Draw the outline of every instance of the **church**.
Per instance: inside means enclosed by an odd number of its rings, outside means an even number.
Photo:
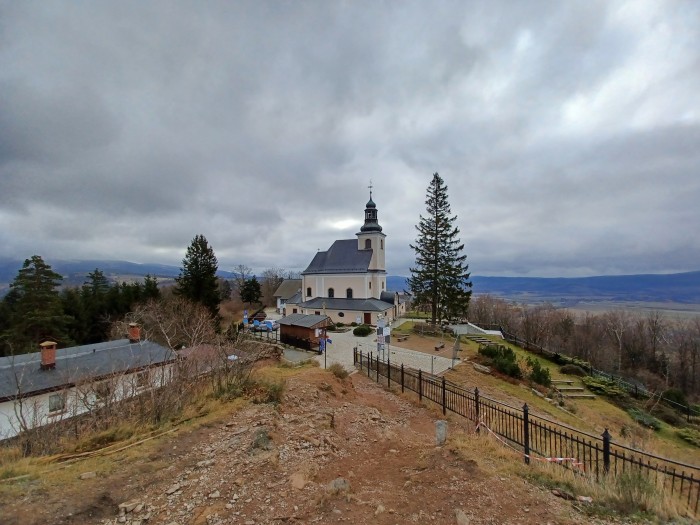
[[[378,211],[370,190],[370,198],[366,205],[364,223],[354,239],[336,240],[327,251],[319,251],[308,266],[302,273],[301,288],[295,297],[288,299],[284,311],[288,315],[292,313],[326,315],[335,323],[377,324],[378,319],[384,319],[389,322],[405,314],[406,305],[403,294],[386,291],[386,237],[378,221]]]

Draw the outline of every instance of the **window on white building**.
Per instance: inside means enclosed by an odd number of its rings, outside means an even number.
[[[328,291],[328,297],[330,298],[334,298],[334,290],[333,288],[329,288]]]
[[[50,395],[49,400],[49,413],[61,412],[65,410],[66,404],[66,394],[62,392],[60,393]]]

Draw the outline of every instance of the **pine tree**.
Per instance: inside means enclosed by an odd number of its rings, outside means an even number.
[[[64,314],[63,307],[57,288],[62,282],[62,276],[52,270],[50,266],[37,254],[25,261],[17,276],[11,285],[14,299],[10,315],[10,327],[7,334],[7,340],[14,352],[19,353],[36,350],[35,345],[47,339],[51,339],[63,345],[69,346],[73,343],[66,334],[66,328],[67,318]]]
[[[144,278],[143,293],[143,298],[146,300],[152,299],[156,300],[160,298],[161,294],[158,285],[157,277],[151,274],[147,274]]]
[[[428,187],[426,199],[427,217],[420,216],[420,220],[416,228],[419,233],[415,245],[409,245],[416,253],[416,267],[410,269],[411,273],[408,283],[413,294],[415,304],[430,304],[432,324],[443,320],[466,315],[471,293],[472,284],[469,280],[470,275],[466,261],[467,256],[462,253],[464,246],[458,238],[459,228],[454,224],[458,216],[451,216],[450,206],[448,202],[447,186],[439,175],[435,173]]]
[[[192,241],[183,260],[183,264],[180,275],[176,279],[177,284],[175,292],[188,300],[202,304],[208,309],[214,318],[218,317],[218,312],[220,301],[216,273],[218,269],[218,262],[213,250],[203,235],[197,235]]]
[[[252,304],[253,302],[258,303],[261,296],[261,284],[254,275],[251,279],[246,280],[241,288],[240,293],[241,300],[246,303]]]

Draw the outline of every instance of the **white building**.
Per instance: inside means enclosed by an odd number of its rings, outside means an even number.
[[[88,412],[105,404],[137,395],[151,388],[163,385],[171,380],[174,364],[177,359],[176,353],[151,341],[141,341],[138,326],[132,325],[127,339],[60,349],[55,342],[48,341],[41,344],[40,352],[0,358],[0,440],[12,437],[25,430],[56,422]]]

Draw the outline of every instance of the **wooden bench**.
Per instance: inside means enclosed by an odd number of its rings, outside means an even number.
[[[400,342],[406,341],[409,337],[410,336],[406,335],[404,336],[397,336],[397,341]]]
[[[444,348],[445,345],[444,342],[437,345],[435,347],[435,351],[438,351]]]

